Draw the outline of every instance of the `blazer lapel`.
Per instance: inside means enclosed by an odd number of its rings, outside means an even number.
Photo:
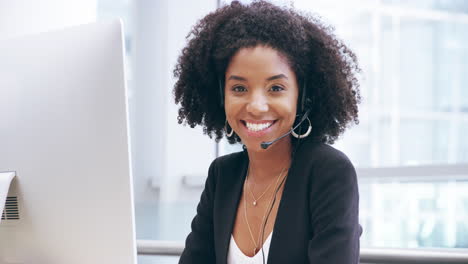
[[[296,167],[296,159],[294,159],[289,170],[289,174],[285,180],[283,192],[278,209],[269,250],[269,253],[267,261],[268,264],[283,263],[288,263],[288,255],[284,252],[292,252],[290,247],[294,247],[294,242],[291,238],[291,234],[288,233],[290,222],[290,217],[294,215],[294,207],[290,206],[290,205],[294,204],[294,200],[297,199],[296,194],[296,188],[297,184],[301,184],[297,176],[298,171]]]
[[[304,226],[304,231],[297,231],[297,226],[291,228],[291,217],[296,217],[297,215],[298,206],[294,206],[300,204],[299,208],[308,208],[303,205],[303,191],[300,191],[305,183],[302,174],[304,174],[301,164],[308,161],[306,160],[300,160],[302,156],[306,157],[307,155],[302,152],[306,152],[317,142],[321,141],[318,139],[311,138],[299,145],[289,170],[289,174],[286,180],[282,196],[278,210],[272,236],[267,264],[284,263],[303,263],[295,260],[291,262],[293,256],[298,253],[299,247],[304,246],[302,238],[308,236],[303,233],[307,230]],[[300,259],[307,259],[307,256],[300,256]],[[291,229],[295,229],[295,232],[291,232]],[[307,216],[308,212],[306,210],[305,215]]]
[[[246,155],[241,155],[241,161],[237,163],[237,167],[225,172],[225,175],[220,175],[220,181],[223,181],[221,193],[218,197],[224,200],[220,201],[218,219],[219,223],[216,237],[219,237],[219,245],[217,245],[219,256],[218,260],[223,264],[227,263],[227,254],[230,240],[238,206],[242,192],[243,183],[245,179],[246,175],[248,160],[246,153],[243,153]]]

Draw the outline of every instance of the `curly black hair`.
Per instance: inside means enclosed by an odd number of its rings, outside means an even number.
[[[311,136],[331,145],[344,131],[351,121],[358,125],[358,105],[361,100],[357,75],[360,71],[355,54],[340,40],[333,33],[333,27],[326,25],[314,16],[291,9],[277,6],[265,1],[256,1],[247,5],[235,1],[216,10],[198,21],[186,38],[188,43],[182,51],[174,70],[174,75],[177,79],[174,89],[175,102],[180,105],[177,122],[187,124],[192,128],[199,124],[211,139],[214,133],[217,142],[223,137],[226,118],[223,103],[224,75],[231,58],[240,49],[261,45],[271,47],[285,56],[296,74],[300,92],[299,101],[305,88],[305,108],[310,110],[309,118],[314,126]],[[235,134],[227,139],[231,144],[240,142],[240,138]]]

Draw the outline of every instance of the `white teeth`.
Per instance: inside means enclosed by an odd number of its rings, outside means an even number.
[[[272,122],[258,124],[246,122],[246,125],[249,130],[255,132],[263,130],[269,127],[274,123]]]

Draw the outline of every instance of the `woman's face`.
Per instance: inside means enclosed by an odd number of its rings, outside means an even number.
[[[240,49],[232,58],[226,71],[225,80],[225,110],[228,123],[250,151],[267,151],[260,148],[260,142],[274,140],[290,130],[295,119],[298,94],[298,88],[296,76],[284,56],[281,56],[279,52],[269,47],[263,46],[255,46],[257,47]],[[290,137],[285,137],[283,142],[290,142]]]

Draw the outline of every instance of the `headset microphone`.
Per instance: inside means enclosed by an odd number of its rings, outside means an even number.
[[[292,130],[290,130],[290,131],[286,133],[280,137],[272,141],[262,142],[260,145],[262,149],[266,149],[271,145],[281,139],[290,134],[291,134]]]
[[[294,130],[302,124],[307,118],[309,114],[310,110],[307,110],[303,116],[302,117],[299,123],[289,131],[283,135],[276,139],[272,141],[262,142],[260,145],[262,149],[266,149],[273,144],[279,140],[283,138],[292,133],[293,129]]]

